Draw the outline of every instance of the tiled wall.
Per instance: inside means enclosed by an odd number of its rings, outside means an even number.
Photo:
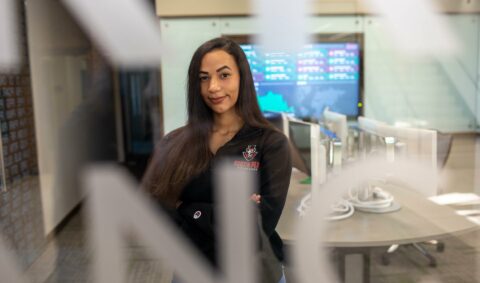
[[[26,30],[24,12],[20,11],[22,21],[21,26],[21,36],[23,45],[21,49],[23,53],[23,64],[19,70],[6,73],[0,73],[0,119],[2,152],[1,157],[2,162],[1,166],[0,203],[0,234],[14,250],[23,268],[28,267],[38,256],[46,243],[43,228],[43,220],[38,175],[38,171],[31,88],[31,79],[29,71],[28,58],[26,42]]]
[[[22,72],[16,74],[0,75],[0,115],[3,151],[3,155],[5,180],[7,184],[33,174],[37,174],[37,165],[33,114],[32,103],[32,97],[30,85],[30,76],[27,68]]]

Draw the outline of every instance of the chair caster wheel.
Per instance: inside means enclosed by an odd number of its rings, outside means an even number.
[[[383,254],[381,258],[381,261],[384,266],[388,266],[390,263],[390,259],[389,259],[387,254]]]
[[[443,243],[438,243],[436,248],[437,252],[443,252],[445,249],[445,244]]]
[[[429,260],[429,266],[433,268],[437,267],[437,262],[435,258],[429,254],[428,253],[427,257]]]

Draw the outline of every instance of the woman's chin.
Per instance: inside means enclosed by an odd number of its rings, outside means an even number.
[[[225,107],[221,106],[214,106],[210,108],[212,109],[212,110],[215,114],[219,115],[227,113],[229,109]]]
[[[221,115],[227,112],[223,109],[213,109],[211,110],[215,113],[213,114],[219,115]]]

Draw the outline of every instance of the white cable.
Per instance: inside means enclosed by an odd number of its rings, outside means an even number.
[[[331,209],[333,213],[337,213],[335,215],[331,215],[326,217],[325,219],[328,220],[340,220],[345,219],[353,215],[354,211],[355,211],[354,207],[349,201],[345,200],[341,200],[332,205]],[[300,216],[305,216],[307,212],[307,209],[310,207],[311,195],[310,193],[305,196],[302,199],[299,206],[297,208],[298,213],[299,211]]]
[[[345,219],[353,215],[354,211],[355,211],[354,207],[350,202],[346,200],[342,200],[331,206],[334,213],[340,213],[342,214],[335,215],[331,215],[326,217],[327,220],[332,220],[330,221],[336,220],[340,220]]]
[[[302,198],[302,199],[299,206],[297,208],[298,213],[299,211],[300,216],[304,216],[306,215],[306,211],[309,206],[310,205],[306,202],[310,201],[311,197],[311,195],[310,193],[308,194]]]
[[[378,187],[374,187],[372,191],[367,191],[368,195],[365,200],[360,199],[358,190],[355,195],[353,190],[349,190],[349,200],[354,207],[362,209],[376,209],[387,208],[392,205],[394,201],[394,197],[389,193]]]

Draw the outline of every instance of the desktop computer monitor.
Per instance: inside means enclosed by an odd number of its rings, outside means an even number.
[[[292,159],[292,166],[310,176],[312,184],[321,184],[325,182],[326,178],[327,164],[329,159],[328,150],[330,147],[330,141],[334,138],[335,134],[327,129],[321,127],[317,124],[299,120],[284,113],[268,112],[264,114],[268,121],[288,137],[290,145],[290,151]]]
[[[291,114],[300,119],[313,121],[321,119],[324,111],[327,107],[336,112],[341,113],[353,119],[362,114],[363,107],[362,100],[362,61],[363,39],[362,34],[324,34],[312,36],[311,43],[307,44],[299,52],[290,52],[279,50],[275,52],[264,51],[261,46],[253,42],[250,36],[240,35],[233,35],[227,36],[240,44],[247,57],[253,77],[258,100],[262,112],[269,111],[283,112]]]
[[[423,187],[416,189],[426,196],[432,196],[437,195],[438,187],[437,150],[437,134],[435,130],[422,129],[418,128],[411,128],[397,127],[389,126],[392,128],[389,131],[395,140],[395,159],[399,159],[401,158],[407,161],[423,167],[425,171],[422,175],[422,179],[429,180]],[[402,149],[398,150],[401,145]]]
[[[289,144],[290,152],[292,160],[292,166],[305,173],[308,174],[310,173],[310,167],[307,167],[307,164],[305,160],[302,156],[298,148],[294,145],[290,139],[290,134],[289,123],[290,119],[285,113],[275,112],[265,112],[264,115],[267,120],[276,128],[284,134],[289,140]]]
[[[416,164],[420,164],[430,170],[430,176],[433,181],[429,188],[421,188],[422,193],[428,196],[436,195],[437,191],[437,132],[433,130],[423,129],[417,128],[397,127],[372,119],[361,117],[359,117],[359,127],[370,135],[374,135],[383,138],[390,138],[394,139],[395,147],[394,159],[398,159],[401,158],[410,162],[415,162]]]
[[[437,132],[434,130],[415,128],[409,128],[397,127],[395,130],[395,137],[397,144],[400,143],[406,147],[400,156],[411,162],[414,162],[421,165],[430,170],[431,178],[432,182],[428,188],[422,188],[422,193],[428,196],[432,196],[437,194],[437,176],[438,172],[437,155]]]
[[[339,139],[341,143],[342,155],[345,159],[347,155],[346,153],[347,149],[348,137],[348,133],[347,116],[343,114],[331,111],[327,108],[323,114],[323,120],[326,127],[335,133],[337,139]]]
[[[306,172],[311,178],[312,188],[318,188],[320,184],[324,183],[326,179],[326,171],[327,165],[326,148],[322,143],[320,137],[320,126],[317,124],[289,119],[288,125],[289,127],[289,135],[292,145],[298,150],[304,165]]]
[[[289,120],[295,118],[290,117],[285,113],[281,112],[277,112],[267,111],[263,113],[264,117],[276,128],[282,132],[288,139],[289,137],[290,132],[289,127]]]
[[[263,116],[277,129],[283,133],[288,137],[288,122],[284,116],[284,114],[280,112],[275,112],[267,111],[263,113]]]
[[[396,127],[383,122],[372,119],[371,118],[359,117],[358,121],[360,129],[364,131],[384,138],[389,137],[394,138],[397,144],[403,148],[400,153],[404,155],[405,158],[411,159],[417,162],[421,162],[427,164],[432,167],[437,167],[436,156],[437,149],[436,148],[436,131],[426,129],[403,127]]]
[[[358,125],[360,129],[366,132],[373,133],[377,133],[379,128],[381,128],[388,125],[387,123],[383,122],[373,119],[361,116],[359,117],[358,118]]]
[[[418,162],[424,163],[432,167],[437,167],[436,154],[437,150],[436,145],[436,131],[432,130],[415,128],[403,128],[399,127],[395,129],[395,133],[394,135],[399,142],[403,142],[406,146],[406,150],[405,154],[407,158],[410,158]]]
[[[394,133],[392,127],[385,123],[374,119],[368,118],[362,116],[358,118],[358,126],[361,131],[360,135],[359,144],[360,142],[359,148],[361,152],[365,155],[371,155],[373,154],[378,156],[387,154],[386,143],[385,137],[393,137]]]

